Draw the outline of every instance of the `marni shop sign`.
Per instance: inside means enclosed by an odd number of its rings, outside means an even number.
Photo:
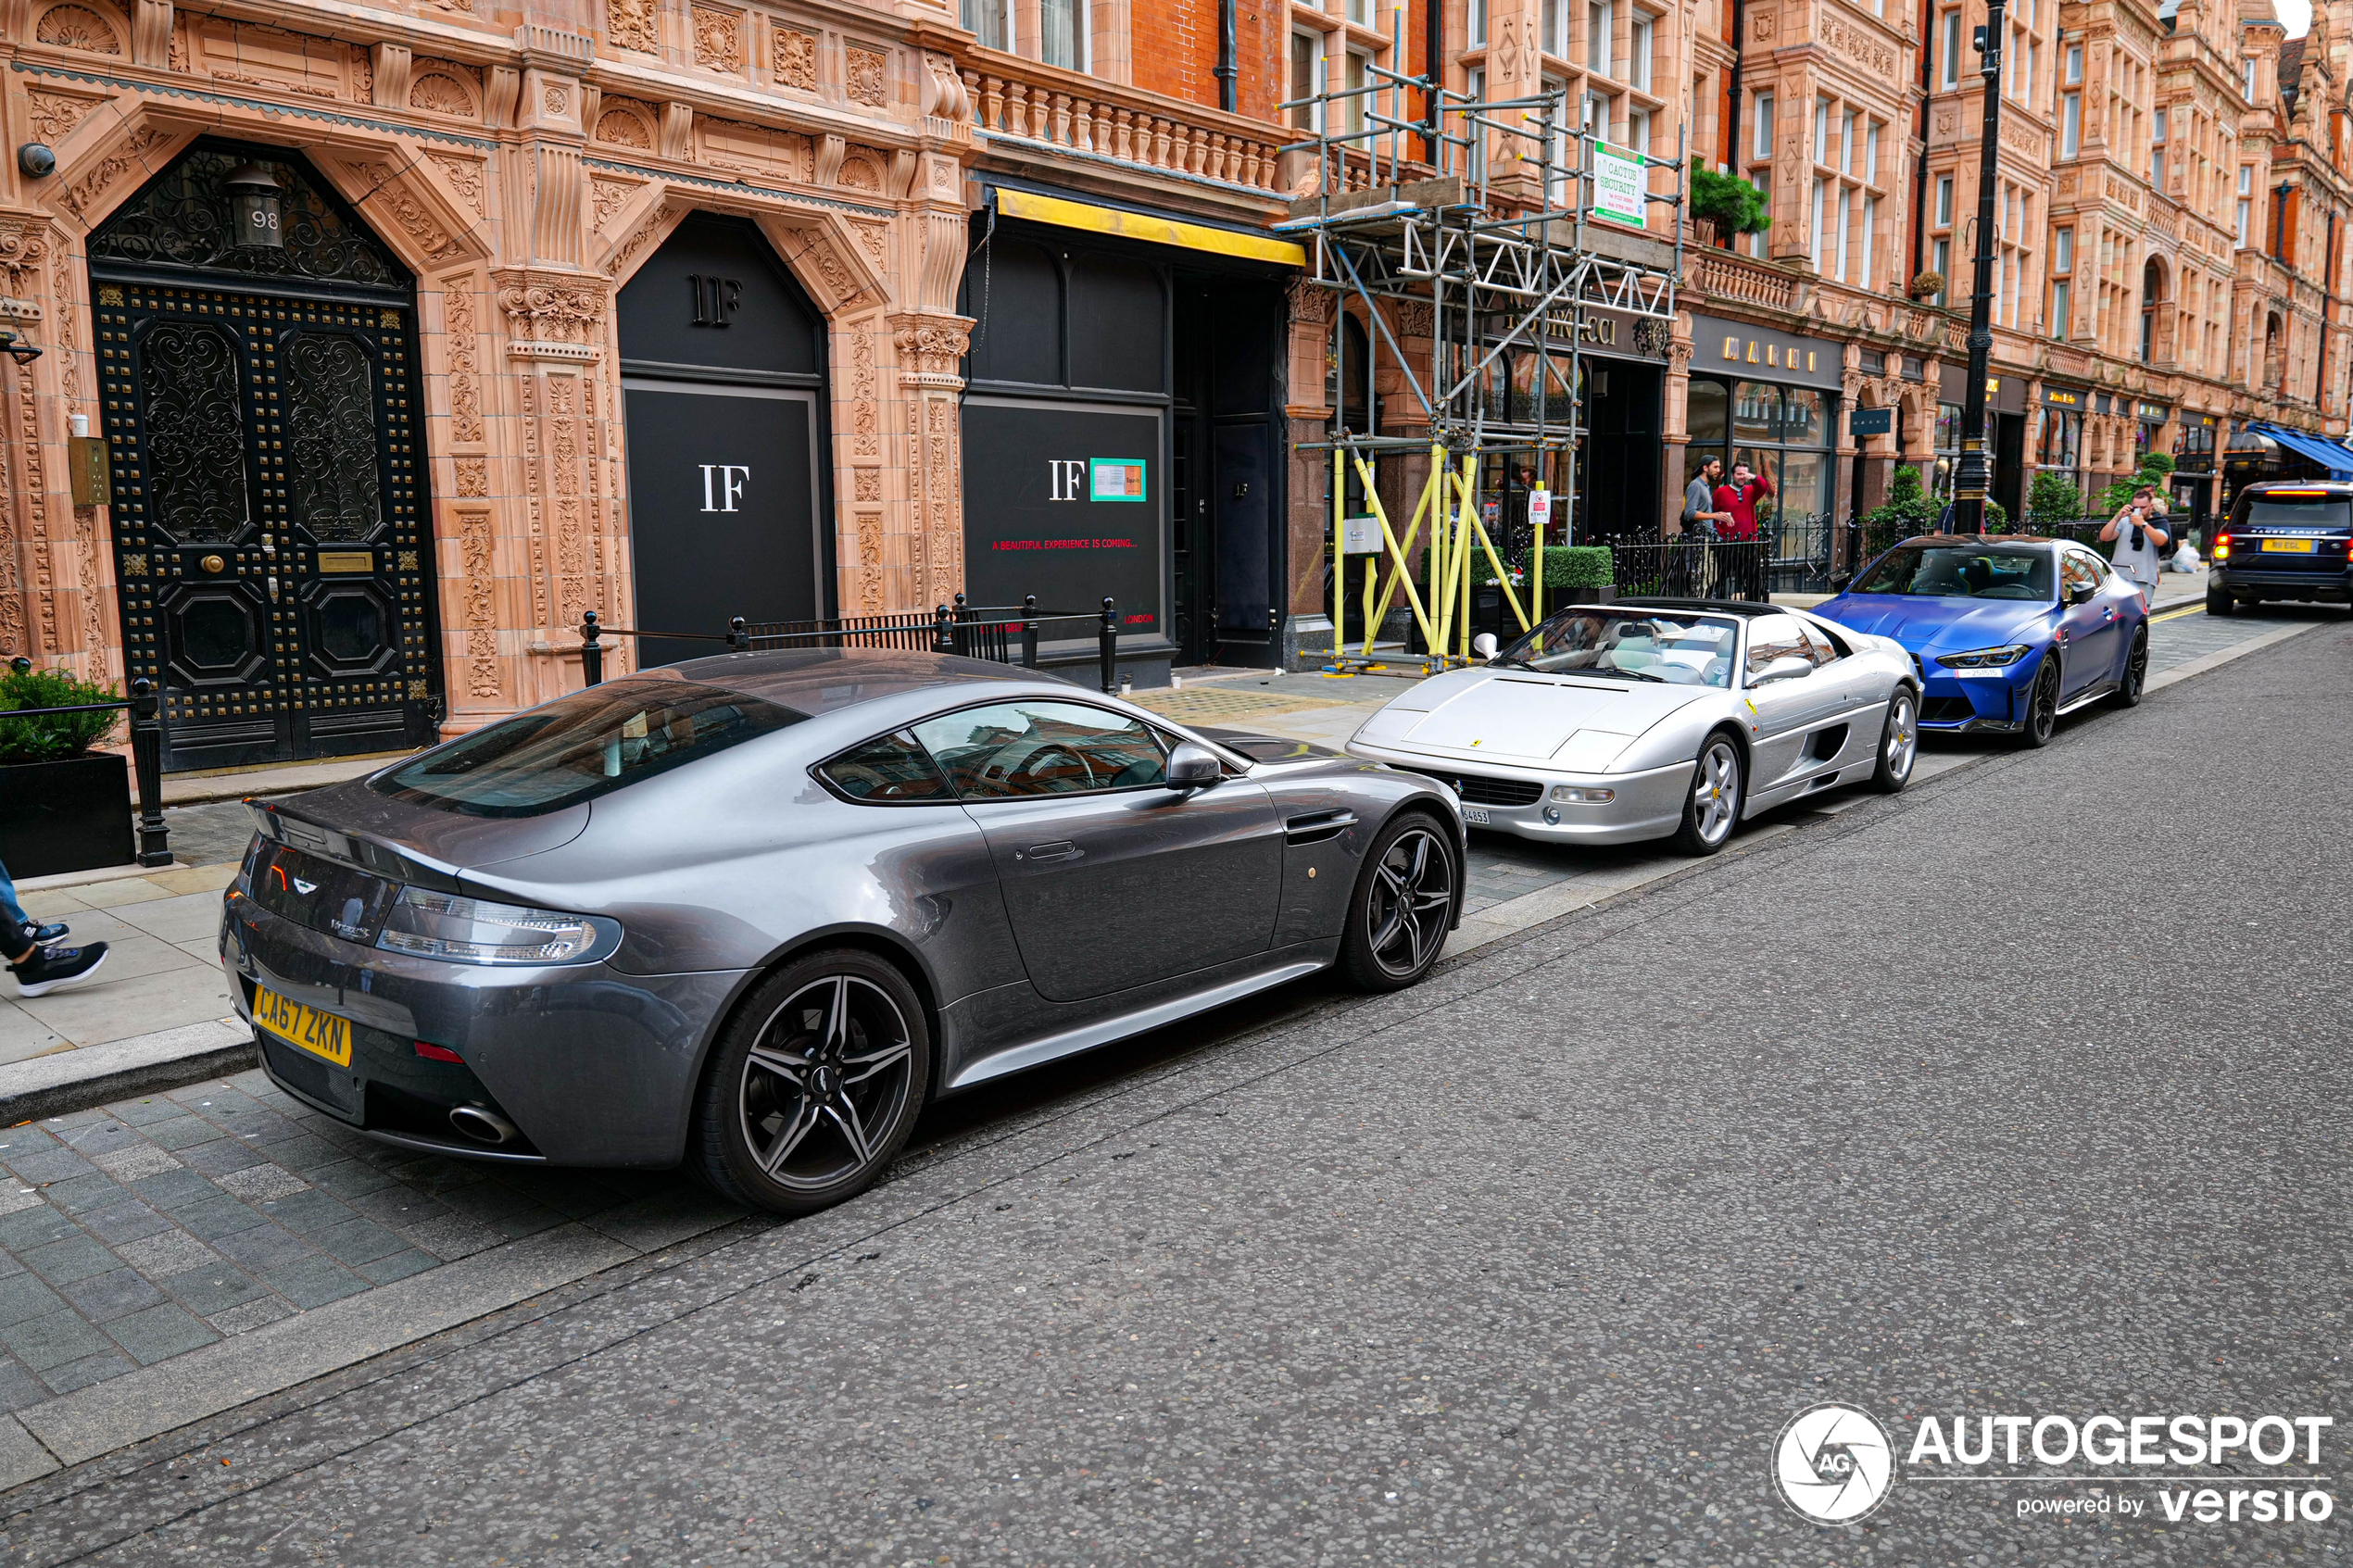
[[[1843,347],[1724,319],[1694,314],[1692,331],[1694,348],[1692,370],[1722,370],[1765,380],[1837,389],[1843,384]]]

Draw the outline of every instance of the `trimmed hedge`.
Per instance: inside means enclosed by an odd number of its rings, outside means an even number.
[[[1557,588],[1587,588],[1611,586],[1614,581],[1614,563],[1612,551],[1606,546],[1549,546],[1545,548],[1543,584],[1547,590]]]
[[[113,684],[102,686],[81,680],[64,669],[9,671],[0,676],[0,764],[47,761],[87,752],[107,738],[120,721],[120,712],[90,712],[22,719],[6,718],[6,709],[63,707],[117,700],[120,694]]]

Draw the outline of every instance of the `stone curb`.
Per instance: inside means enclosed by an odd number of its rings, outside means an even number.
[[[258,1054],[251,1033],[241,1024],[216,1021],[42,1056],[0,1067],[0,1126],[85,1110],[133,1096],[163,1092],[254,1067]]]

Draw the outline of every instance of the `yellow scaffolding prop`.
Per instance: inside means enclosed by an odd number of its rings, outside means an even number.
[[[1432,443],[1428,475],[1401,539],[1379,497],[1375,471],[1361,451],[1334,447],[1332,478],[1333,669],[1340,673],[1373,660],[1377,633],[1402,590],[1428,650],[1424,668],[1472,662],[1470,626],[1473,554],[1483,555],[1516,622],[1524,633],[1541,616],[1541,564],[1525,609],[1499,554],[1480,521],[1478,502],[1478,456],[1466,453],[1457,469],[1443,444]],[[1344,481],[1349,461],[1363,485],[1367,511],[1379,529],[1388,570],[1367,571],[1361,608],[1365,633],[1360,655],[1348,653]],[[1427,519],[1430,536],[1425,554],[1428,596],[1426,607],[1408,560]],[[1382,577],[1376,597],[1375,578]]]

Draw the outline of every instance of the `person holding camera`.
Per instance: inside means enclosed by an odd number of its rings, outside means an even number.
[[[2164,512],[2157,501],[2154,487],[2142,486],[2130,502],[2104,527],[2098,538],[2103,542],[2114,542],[2111,566],[2141,590],[2145,608],[2152,605],[2162,569],[2163,549],[2170,542],[2170,533],[2161,525]]]

